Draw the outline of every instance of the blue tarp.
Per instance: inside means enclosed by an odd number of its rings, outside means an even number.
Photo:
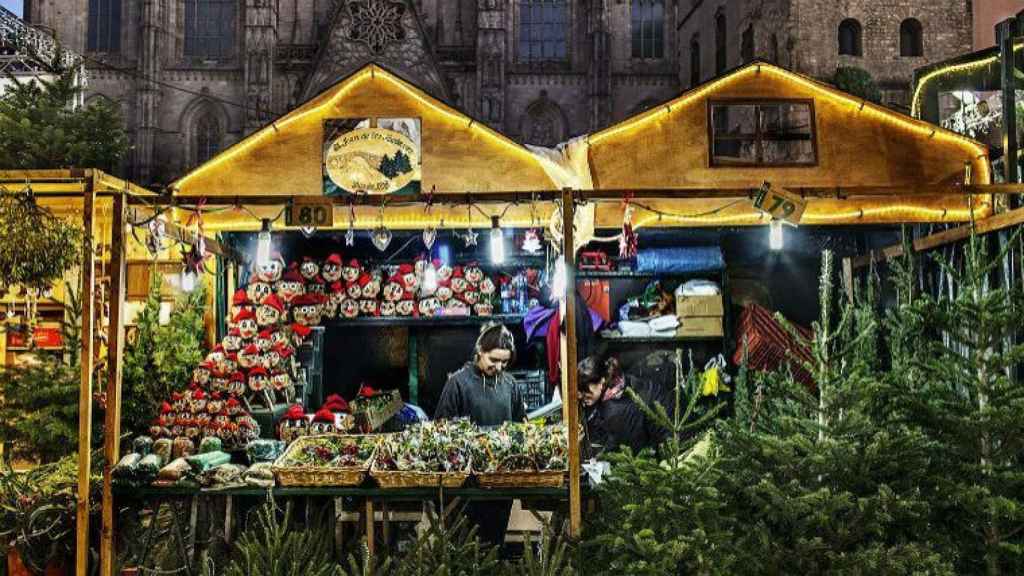
[[[724,258],[720,246],[705,246],[701,247],[683,247],[642,249],[638,253],[636,259],[636,271],[646,273],[693,273],[719,271],[725,268]]]

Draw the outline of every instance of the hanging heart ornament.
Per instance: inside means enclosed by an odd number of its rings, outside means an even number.
[[[429,227],[423,230],[422,235],[423,242],[425,246],[428,250],[432,249],[437,237],[437,229],[433,227]]]
[[[392,232],[384,226],[380,226],[371,231],[370,234],[371,240],[374,246],[381,252],[385,251],[389,245],[392,239]]]

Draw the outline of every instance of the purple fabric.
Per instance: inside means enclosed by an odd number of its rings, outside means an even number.
[[[557,311],[557,308],[548,308],[541,306],[536,306],[528,311],[523,322],[525,333],[528,341],[534,338],[543,338],[547,333],[549,323]],[[591,319],[591,324],[595,333],[602,328],[604,321],[596,311],[588,307],[588,311]]]

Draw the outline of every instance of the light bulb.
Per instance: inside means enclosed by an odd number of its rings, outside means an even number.
[[[497,264],[503,263],[505,259],[503,233],[500,227],[498,216],[492,217],[492,227],[490,233],[490,246],[491,262]]]
[[[772,220],[769,225],[770,232],[769,233],[769,241],[771,250],[776,251],[782,250],[784,246],[783,224],[781,220]]]
[[[269,219],[263,219],[261,231],[259,232],[257,249],[256,262],[257,266],[265,266],[270,263],[271,245],[271,225]]]
[[[437,280],[436,271],[433,265],[431,263],[424,271],[422,288],[424,293],[429,294],[433,294],[437,289]]]
[[[192,292],[195,287],[196,275],[191,271],[187,270],[182,273],[181,278],[181,286],[183,291],[188,292]]]
[[[551,289],[552,297],[562,300],[565,296],[566,290],[566,271],[564,261],[560,259],[556,263],[553,277],[551,281]]]

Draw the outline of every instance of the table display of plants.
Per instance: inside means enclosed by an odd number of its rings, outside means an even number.
[[[382,436],[378,443],[371,474],[382,487],[416,487],[429,486],[460,487],[470,475],[470,458],[473,442],[479,430],[466,419],[455,419],[420,423],[412,426],[400,433]]]
[[[329,434],[324,435],[300,437],[288,449],[274,464],[273,470],[281,486],[357,486],[365,480],[377,442],[374,436]]]
[[[562,485],[568,462],[568,439],[565,425],[547,426],[530,423],[507,422],[496,428],[482,432],[472,444],[473,471],[482,487],[515,487],[542,486],[557,487]]]

